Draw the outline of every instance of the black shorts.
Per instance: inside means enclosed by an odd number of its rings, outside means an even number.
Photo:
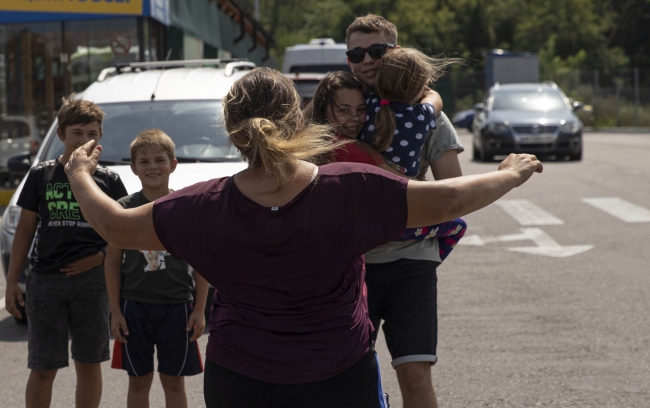
[[[355,364],[342,373],[330,379],[310,383],[285,385],[262,382],[236,373],[206,359],[204,378],[204,395],[207,408],[328,408],[332,407],[343,408],[388,408],[384,394],[378,360],[375,352],[371,351]]]
[[[368,297],[369,316],[375,328],[372,337],[376,340],[381,321],[384,320],[383,329],[388,349],[391,355],[393,368],[402,363],[415,362],[429,362],[434,365],[437,360],[436,354],[438,325],[437,316],[437,281],[436,270],[438,262],[422,260],[401,259],[393,262],[378,264],[366,264],[366,282]]]
[[[203,373],[203,366],[197,341],[188,341],[193,333],[193,328],[189,333],[186,329],[189,317],[193,309],[190,302],[178,304],[157,304],[121,299],[121,307],[129,332],[126,344],[115,341],[113,353],[112,368],[123,369],[131,376],[141,376],[146,375],[154,371],[154,345],[157,350],[158,366],[158,372],[171,376],[190,376]]]
[[[69,339],[71,339],[71,352],[73,360],[86,364],[100,363],[109,359],[109,311],[103,264],[85,272],[70,276],[59,272],[45,273],[31,273],[27,282],[26,312],[29,326],[28,337],[28,368],[35,370],[53,370],[68,366]]]

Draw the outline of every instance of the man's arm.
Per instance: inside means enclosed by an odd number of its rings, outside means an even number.
[[[194,305],[194,309],[188,321],[187,330],[189,331],[194,327],[194,332],[189,341],[195,341],[203,334],[205,327],[205,315],[204,311],[206,306],[208,293],[209,293],[209,284],[198,272],[194,271],[194,276],[196,284],[195,290],[196,294]]]
[[[111,317],[110,329],[116,341],[123,343],[128,343],[123,336],[129,335],[127,324],[120,308],[121,286],[121,269],[123,258],[123,250],[112,245],[108,244],[106,247],[106,257],[104,263],[107,293],[110,307]]]
[[[16,306],[16,301],[24,308],[25,304],[21,289],[18,285],[18,278],[23,268],[36,231],[38,220],[38,213],[23,208],[15,232],[7,274],[5,301],[6,310],[15,317],[21,319],[22,315]]]
[[[434,106],[435,110],[435,116],[438,117],[442,110],[443,106],[443,102],[440,95],[436,92],[427,87],[425,87],[422,98],[420,103],[428,103]]]
[[[421,158],[423,164],[429,165],[435,180],[441,180],[449,178],[462,176],[462,171],[458,159],[458,153],[462,152],[463,148],[456,132],[451,122],[443,112],[436,121],[436,128],[427,134],[425,144]],[[418,179],[422,179],[422,174],[426,173],[426,168],[421,167]]]
[[[458,150],[447,150],[435,162],[430,164],[430,167],[435,180],[440,180],[462,176],[462,170],[458,158]]]

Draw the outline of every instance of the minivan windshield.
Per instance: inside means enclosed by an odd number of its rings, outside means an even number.
[[[104,164],[128,164],[130,160],[129,146],[134,139],[144,129],[159,128],[169,135],[176,145],[176,156],[180,162],[218,162],[242,160],[236,148],[231,145],[223,124],[223,109],[221,100],[208,100],[206,101],[163,101],[98,104],[104,111],[103,135],[100,142],[103,148],[100,162]],[[42,160],[52,160],[63,154],[64,150],[63,144],[56,135],[50,135]]]
[[[536,91],[513,91],[499,90],[494,93],[492,105],[492,110],[511,110],[542,111],[568,110],[567,106],[559,92],[552,92],[540,90]]]

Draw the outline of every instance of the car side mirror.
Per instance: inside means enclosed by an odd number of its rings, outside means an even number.
[[[485,105],[482,103],[478,103],[473,106],[473,109],[476,111],[481,112],[485,110]]]
[[[572,104],[572,110],[575,111],[581,110],[584,108],[584,104],[582,102],[574,101]]]
[[[7,166],[10,173],[24,174],[28,172],[31,166],[31,157],[30,152],[24,152],[10,157],[8,160]]]

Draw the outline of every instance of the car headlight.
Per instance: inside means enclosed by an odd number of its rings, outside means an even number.
[[[570,122],[563,124],[560,129],[561,134],[562,133],[577,133],[580,129],[580,124],[576,122]]]
[[[510,133],[509,128],[507,125],[499,123],[492,123],[488,125],[488,131],[495,134],[501,134]]]
[[[21,207],[13,205],[9,207],[4,216],[5,220],[4,221],[4,225],[7,232],[11,234],[15,234],[16,229],[21,212]]]

